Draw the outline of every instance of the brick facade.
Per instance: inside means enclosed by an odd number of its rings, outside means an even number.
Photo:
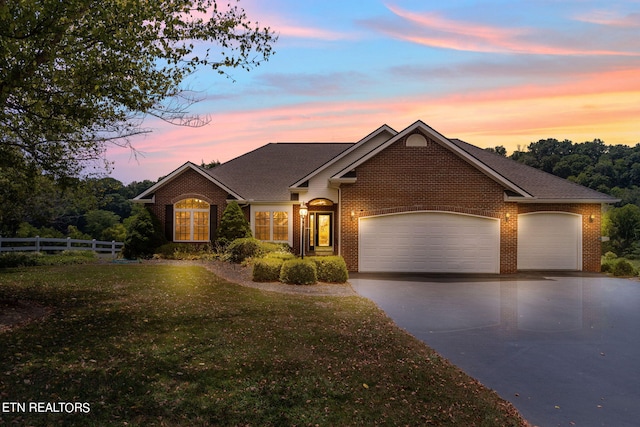
[[[154,216],[155,215],[162,224],[166,224],[166,205],[172,205],[181,200],[188,198],[197,198],[205,201],[211,205],[216,207],[215,210],[216,217],[211,219],[217,223],[210,225],[215,230],[218,225],[223,212],[227,204],[227,199],[228,193],[224,191],[215,185],[208,179],[192,169],[187,169],[181,174],[173,179],[172,181],[158,189],[155,194],[155,204],[147,204],[147,206]],[[173,236],[165,236],[171,241]]]
[[[583,270],[588,271],[600,271],[600,204],[580,205],[519,204],[503,200],[505,188],[448,149],[429,139],[426,147],[405,147],[405,139],[400,139],[380,153],[356,168],[357,181],[353,184],[342,184],[342,253],[350,271],[358,271],[358,218],[383,214],[430,210],[463,213],[500,219],[500,274],[515,273],[517,269],[517,235],[518,213],[555,210],[577,213],[583,215]]]

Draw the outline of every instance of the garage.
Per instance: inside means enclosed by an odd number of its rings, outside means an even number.
[[[359,272],[415,272],[460,273],[499,273],[500,257],[500,223],[498,219],[456,213],[431,211],[394,214],[359,218]]]
[[[535,212],[537,213],[519,214],[518,219],[518,248],[517,265],[519,270],[582,270],[582,233],[581,216],[576,214],[561,212]]]

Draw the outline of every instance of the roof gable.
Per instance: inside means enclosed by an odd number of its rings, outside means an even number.
[[[187,162],[167,175],[151,187],[131,200],[135,202],[142,202],[150,200],[149,196],[153,196],[154,193],[171,182],[176,178],[188,170],[193,170],[204,177],[208,180],[228,193],[235,198],[239,198],[239,196],[232,190],[224,184],[213,177],[202,168],[191,162]]]
[[[286,201],[290,200],[289,186],[301,178],[309,174],[351,147],[354,143],[271,143],[229,161],[208,171],[213,178],[227,185],[240,195],[240,199],[250,201]]]
[[[290,186],[292,188],[301,187],[315,176],[340,161],[355,153],[366,144],[380,144],[399,133],[389,126],[385,124],[380,127],[366,136],[346,150],[341,153],[310,173],[301,178]],[[378,146],[376,145],[372,149]]]
[[[375,156],[388,147],[401,139],[418,131],[424,134],[437,143],[447,148],[465,160],[508,189],[525,197],[534,197],[505,177],[500,175],[486,165],[482,163],[465,151],[459,148],[448,139],[423,122],[419,120],[391,138],[383,144],[358,159],[334,175],[331,179],[335,181],[339,181],[347,177],[350,172],[363,163]]]

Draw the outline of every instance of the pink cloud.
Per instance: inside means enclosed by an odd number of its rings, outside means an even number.
[[[593,47],[560,46],[529,41],[529,38],[540,38],[535,29],[513,28],[503,28],[449,19],[435,13],[417,13],[405,10],[393,5],[386,6],[394,15],[413,25],[400,27],[377,22],[376,28],[395,38],[427,46],[457,50],[491,53],[510,53],[544,55],[597,55],[640,56],[636,51],[622,51],[614,49],[601,49]]]
[[[577,142],[599,138],[610,144],[640,144],[640,131],[637,126],[637,119],[640,115],[640,72],[631,69],[586,73],[568,82],[560,82],[543,86],[515,85],[497,90],[444,94],[439,96],[419,94],[408,97],[377,98],[372,100],[308,102],[276,107],[265,107],[214,114],[209,125],[199,128],[172,127],[154,123],[147,124],[158,132],[131,142],[146,155],[136,162],[130,159],[130,153],[125,150],[110,150],[110,158],[116,161],[115,177],[124,181],[152,179],[165,175],[187,161],[197,162],[215,160],[226,161],[270,142],[355,142],[384,123],[399,131],[420,118],[448,137],[457,137],[479,146],[504,145],[510,151],[542,138],[552,137],[560,139],[568,138]]]
[[[624,16],[620,16],[614,12],[606,10],[595,10],[579,15],[575,17],[576,20],[600,25],[624,28],[640,28],[640,13],[631,13]]]

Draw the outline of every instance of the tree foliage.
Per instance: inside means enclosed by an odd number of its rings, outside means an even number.
[[[234,68],[251,69],[270,57],[275,38],[271,30],[249,21],[243,9],[233,5],[219,6],[215,0],[147,1],[141,0],[9,0],[0,2],[0,56],[3,62],[0,68],[0,168],[24,169],[61,176],[76,175],[90,162],[103,159],[109,142],[131,147],[129,137],[146,132],[141,126],[141,118],[151,115],[176,124],[189,126],[202,124],[202,118],[188,114],[188,107],[194,100],[188,96],[183,85],[185,78],[202,66],[223,74]]]
[[[243,212],[237,202],[233,201],[227,205],[224,211],[218,228],[216,232],[216,243],[222,246],[226,246],[234,240],[241,238],[247,238],[252,237],[251,227],[245,217]]]

